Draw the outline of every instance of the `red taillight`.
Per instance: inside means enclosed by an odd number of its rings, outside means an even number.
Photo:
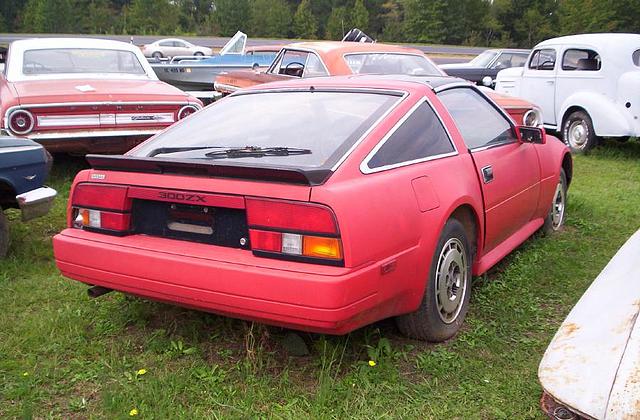
[[[180,120],[185,118],[194,113],[198,111],[198,108],[192,105],[186,105],[179,110],[177,115],[177,119]]]
[[[257,199],[247,199],[246,204],[248,224],[252,226],[259,226],[292,231],[309,232],[328,234],[338,234],[338,228],[332,211],[327,207],[315,204],[301,204],[284,201]]]
[[[131,202],[127,197],[128,186],[122,186],[85,183],[77,185],[73,191],[72,200],[72,206],[79,207],[85,207],[118,210],[123,211],[130,210]]]
[[[300,261],[336,265],[343,265],[342,243],[340,238],[338,226],[333,211],[328,207],[311,203],[298,203],[285,201],[247,198],[246,203],[246,209],[252,250],[256,255]]]
[[[9,115],[8,120],[8,127],[12,132],[16,134],[23,135],[31,132],[35,124],[35,120],[33,116],[29,111],[25,110],[15,110]]]
[[[120,235],[126,234],[130,230],[131,220],[131,199],[127,198],[128,187],[123,186],[83,183],[77,185],[73,191],[71,199],[72,215],[72,227]]]

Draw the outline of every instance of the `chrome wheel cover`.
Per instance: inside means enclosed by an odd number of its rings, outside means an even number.
[[[437,310],[441,320],[447,324],[451,324],[456,320],[462,309],[466,297],[468,281],[468,263],[465,249],[461,241],[456,238],[451,238],[444,245],[438,259],[435,276],[435,297]]]
[[[577,120],[570,123],[566,134],[568,143],[572,148],[577,149],[582,149],[586,147],[588,139],[588,127],[585,121],[581,120]]]
[[[554,196],[552,204],[551,215],[552,227],[554,231],[559,229],[562,225],[564,220],[565,209],[566,201],[566,194],[564,186],[561,178],[558,183]]]

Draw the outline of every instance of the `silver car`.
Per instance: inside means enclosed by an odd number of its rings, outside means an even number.
[[[147,57],[158,59],[165,57],[184,56],[207,56],[212,55],[212,49],[210,48],[194,45],[187,41],[175,38],[170,38],[168,39],[162,39],[141,47],[143,54]]]

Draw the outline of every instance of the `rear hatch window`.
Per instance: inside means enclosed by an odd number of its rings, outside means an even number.
[[[332,168],[368,130],[400,99],[398,95],[365,91],[331,91],[306,90],[302,91],[254,92],[231,96],[192,115],[129,152],[127,155],[142,158],[154,158],[184,160],[221,164],[238,164],[254,166],[272,166],[310,170]]]

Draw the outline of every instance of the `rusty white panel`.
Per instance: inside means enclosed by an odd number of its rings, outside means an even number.
[[[37,127],[63,127],[86,126],[96,126],[100,124],[100,115],[96,114],[89,114],[85,115],[55,115],[37,116]]]
[[[607,419],[640,419],[640,321],[636,317],[635,326],[630,339],[627,344],[623,358],[618,370],[607,408]]]
[[[598,419],[604,419],[613,384],[640,308],[640,229],[627,242],[616,254],[584,294],[563,323],[550,344],[540,364],[538,375],[543,388],[558,401],[579,412]]]

